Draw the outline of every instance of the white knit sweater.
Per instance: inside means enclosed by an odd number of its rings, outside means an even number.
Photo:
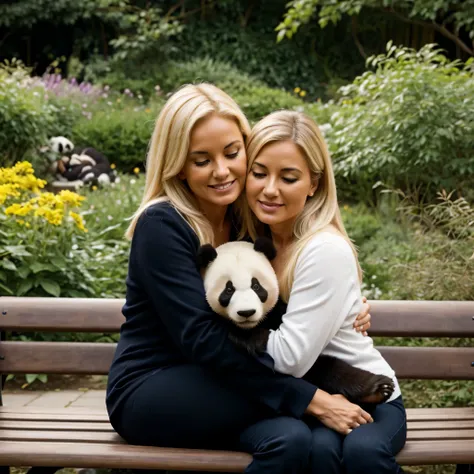
[[[393,370],[373,345],[373,340],[355,331],[352,325],[362,306],[362,299],[355,257],[350,246],[344,238],[333,233],[324,231],[315,235],[301,252],[296,265],[294,281],[286,312],[278,329],[271,332],[267,348],[275,363],[275,370],[301,378],[312,366],[320,354],[333,356],[345,361],[351,365],[378,374],[389,376],[394,380],[395,389],[389,401],[393,400],[401,394],[399,386]]]

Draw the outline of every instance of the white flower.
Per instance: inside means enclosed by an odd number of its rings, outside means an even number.
[[[107,218],[110,222],[113,218],[111,215],[108,215]]]
[[[77,250],[78,249],[78,245],[77,244],[73,244],[71,248],[73,250]]]
[[[131,183],[132,185],[136,183],[136,180],[135,179],[131,179],[130,181],[130,185]]]

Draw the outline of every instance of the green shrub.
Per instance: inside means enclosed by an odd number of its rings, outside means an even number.
[[[97,111],[88,118],[84,118],[77,122],[71,133],[71,137],[75,145],[82,145],[95,147],[105,154],[111,163],[115,164],[122,171],[130,172],[136,167],[143,168],[146,158],[147,149],[153,130],[156,117],[161,104],[155,104],[148,107],[141,107],[117,109],[111,108]]]
[[[372,201],[371,188],[379,179],[390,186],[411,192],[416,189],[432,199],[439,188],[455,189],[461,192],[472,188],[474,172],[474,79],[470,64],[463,67],[460,62],[451,62],[432,46],[426,46],[417,52],[406,48],[395,48],[389,44],[387,54],[368,59],[368,66],[374,68],[354,80],[353,84],[342,88],[338,112],[331,116],[332,129],[327,136],[338,175],[347,179],[345,190],[351,186],[365,191],[367,201]]]
[[[64,133],[68,130],[78,113],[78,109],[70,102],[51,97],[41,85],[32,83],[28,70],[19,63],[15,62],[9,63],[0,64],[0,166],[8,167],[23,159],[36,149],[46,144],[51,136]]]

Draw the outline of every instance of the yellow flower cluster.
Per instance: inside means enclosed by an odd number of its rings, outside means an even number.
[[[21,193],[27,191],[37,193],[45,186],[46,182],[35,177],[33,168],[30,162],[19,162],[11,168],[0,168],[0,205],[4,203],[9,198],[16,198],[20,197]]]
[[[296,87],[295,89],[294,87],[294,93],[300,96],[301,97],[305,97],[307,93],[306,91],[301,89],[300,87]]]
[[[57,226],[62,224],[68,208],[76,208],[80,206],[85,197],[65,189],[58,194],[47,192],[39,192],[46,182],[35,177],[31,164],[27,162],[21,162],[10,168],[0,168],[0,205],[5,203],[10,198],[17,201],[10,204],[4,211],[7,216],[16,216],[18,224],[30,227],[30,223],[21,218],[28,216],[42,219],[52,225]],[[68,216],[82,232],[87,232],[82,216],[70,210]],[[31,193],[36,196],[31,197]]]

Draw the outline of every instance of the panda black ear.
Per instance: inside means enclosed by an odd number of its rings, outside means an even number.
[[[269,261],[273,260],[276,256],[276,249],[273,244],[272,240],[266,237],[258,237],[254,244],[254,250],[262,253],[266,256]]]
[[[215,248],[210,244],[205,244],[199,248],[197,256],[197,264],[200,269],[207,267],[211,262],[215,260],[217,256],[217,252]]]

